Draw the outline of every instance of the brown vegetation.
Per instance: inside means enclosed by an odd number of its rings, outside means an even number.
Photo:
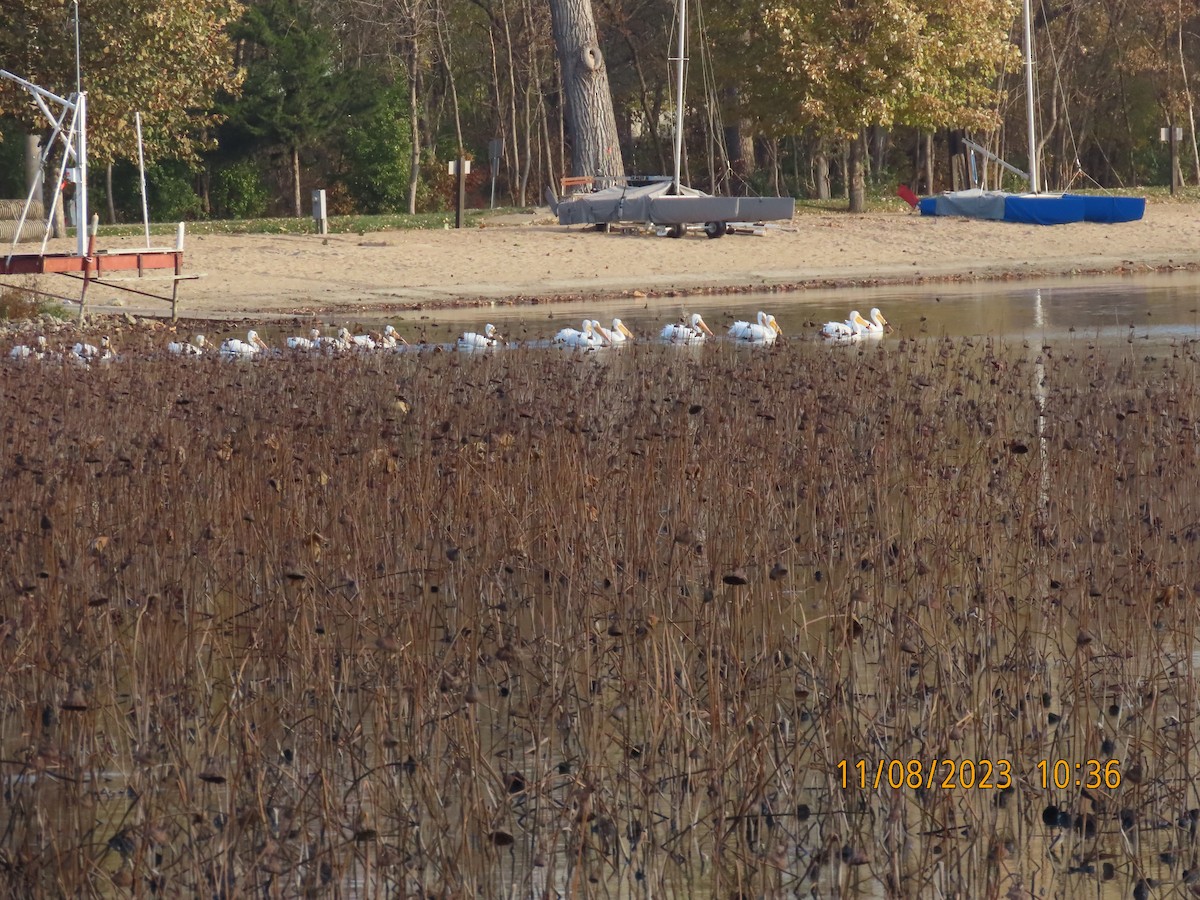
[[[1111,879],[1122,896],[1148,880],[1182,882],[1195,863],[1195,543],[1200,534],[1193,493],[1200,365],[1190,344],[1156,355],[929,340],[848,349],[782,341],[773,352],[633,347],[604,359],[522,350],[485,357],[440,353],[228,363],[132,356],[91,369],[3,362],[0,382],[8,423],[0,455],[1,880],[12,895],[308,895],[334,883],[362,896],[661,895],[751,896],[867,889],[898,896],[1080,895]],[[854,763],[937,759],[1010,761],[1011,786],[990,788],[858,788]],[[1119,760],[1120,787],[1044,789],[1037,763]]]

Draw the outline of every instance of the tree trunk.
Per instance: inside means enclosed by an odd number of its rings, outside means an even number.
[[[205,165],[200,175],[200,195],[201,207],[204,217],[210,217],[212,212],[211,199],[211,189],[212,173],[210,165]]]
[[[67,228],[63,193],[59,192],[56,199],[51,191],[51,199],[54,200],[54,207],[52,213],[52,236],[55,238],[62,238],[67,237]]]
[[[922,133],[923,157],[925,176],[925,189],[928,195],[933,195],[934,191],[933,135],[932,131]]]
[[[301,218],[303,214],[301,202],[301,191],[300,162],[298,146],[293,145],[291,149],[291,154],[293,189],[293,200],[294,214],[296,218]]]
[[[826,150],[822,144],[815,156],[815,176],[817,199],[826,201],[831,199],[831,190],[829,158]]]
[[[502,2],[501,9],[504,25],[504,32],[510,96],[509,111],[511,130],[511,147],[506,155],[511,159],[510,172],[520,172],[524,149],[518,130],[518,121],[517,98],[519,87],[515,71],[514,51],[508,12],[506,3]],[[528,86],[525,88],[525,140],[527,145],[529,124],[528,107]],[[520,182],[519,205],[525,206],[525,178],[521,177]],[[510,176],[510,188],[514,179]]]
[[[729,163],[736,182],[729,193],[738,196],[747,196],[748,181],[756,171],[756,163],[753,139],[751,135],[752,124],[749,120],[737,119],[734,124],[725,126],[724,140],[729,153]],[[727,90],[726,96],[731,105],[737,101],[736,87]]]
[[[1187,110],[1190,128],[1190,134],[1197,184],[1200,185],[1200,146],[1197,142],[1196,124],[1193,99],[1188,78],[1183,40],[1184,21],[1182,0],[1178,0],[1177,44],[1180,67],[1181,81],[1184,87]]]
[[[32,194],[36,199],[40,196],[37,190],[42,180],[42,173],[40,161],[39,136],[30,134],[25,136],[25,185],[27,194]]]
[[[865,211],[865,191],[863,157],[863,134],[858,134],[849,143],[848,175],[849,193],[849,211],[853,213],[860,213]]]
[[[113,196],[113,177],[112,179],[113,167],[111,162],[105,166],[105,187],[106,193],[107,219],[109,224],[116,224],[115,206]]]
[[[462,160],[465,156],[465,150],[459,102],[455,77],[452,65],[449,29],[448,23],[446,23],[444,10],[439,3],[435,13],[436,32],[443,65],[450,91],[451,103],[454,120],[457,149],[457,158]]]
[[[409,90],[409,115],[411,136],[410,147],[410,166],[408,192],[408,211],[410,215],[416,213],[416,203],[420,177],[421,139],[418,106],[418,55],[414,39],[410,49],[408,70]]]
[[[781,197],[781,176],[779,138],[772,137],[768,140],[767,147],[772,170],[772,181],[775,197]]]
[[[572,176],[618,177],[624,174],[618,135],[604,58],[600,48],[590,0],[550,0],[553,29],[566,96],[567,123],[571,145]]]
[[[874,125],[868,130],[869,140],[871,174],[874,179],[881,176],[884,171],[889,140],[889,131],[882,126]]]
[[[851,152],[850,147],[851,141],[842,141],[840,144],[840,163],[841,185],[841,197],[849,202],[850,194],[850,156]]]

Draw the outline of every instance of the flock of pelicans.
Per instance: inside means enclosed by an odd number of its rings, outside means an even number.
[[[307,336],[287,337],[286,346],[291,351],[337,353],[356,351],[394,350],[409,345],[391,324],[380,334],[353,334],[343,327],[335,337],[322,336],[314,327]],[[551,345],[574,349],[595,350],[621,345],[634,340],[634,335],[618,317],[608,327],[595,319],[585,319],[580,329],[564,328],[551,339]],[[101,338],[99,345],[80,342],[65,351],[52,350],[45,336],[39,336],[33,345],[16,345],[10,352],[10,358],[20,360],[61,358],[68,362],[86,366],[96,362],[107,362],[117,358],[107,337]],[[253,329],[243,338],[228,338],[216,348],[200,333],[189,342],[170,342],[167,351],[174,355],[201,356],[213,350],[225,359],[250,358],[275,351]],[[866,318],[855,309],[845,321],[831,321],[822,326],[820,336],[831,342],[853,342],[869,337],[879,337],[892,328],[876,307]],[[759,311],[755,322],[735,321],[728,330],[728,338],[736,343],[765,346],[772,345],[783,332],[773,315]],[[697,313],[663,327],[659,335],[661,343],[697,345],[716,335]],[[490,322],[482,332],[465,332],[456,339],[455,346],[459,351],[479,351],[504,346],[504,338]]]

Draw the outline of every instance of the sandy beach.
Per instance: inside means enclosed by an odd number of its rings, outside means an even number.
[[[1047,227],[891,213],[806,213],[761,235],[731,235],[715,241],[695,234],[678,240],[646,234],[599,233],[579,226],[559,227],[546,211],[524,216],[499,216],[471,229],[317,235],[188,235],[184,273],[201,276],[181,283],[181,317],[275,317],[324,312],[397,311],[496,302],[512,303],[631,296],[674,296],[690,293],[802,290],[806,288],[1157,271],[1200,268],[1200,210],[1191,204],[1150,204],[1142,221],[1115,225],[1083,224]],[[88,296],[95,311],[125,311],[145,315],[169,314],[168,306],[97,284]],[[45,289],[73,293],[60,279],[44,279]],[[146,282],[147,290],[169,292],[164,282]],[[129,245],[128,239],[112,240],[101,247]]]

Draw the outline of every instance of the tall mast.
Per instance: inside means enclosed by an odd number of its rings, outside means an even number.
[[[73,182],[75,182],[75,221],[77,236],[77,252],[79,256],[86,256],[88,251],[88,195],[87,132],[87,99],[81,84],[80,16],[78,0],[74,1],[76,77],[76,91],[73,99],[77,109],[75,141],[75,165]]]
[[[1031,8],[1030,0],[1023,0],[1024,35],[1023,52],[1025,74],[1028,152],[1030,189],[1033,194],[1041,193],[1035,124],[1035,101],[1034,92]]]
[[[683,132],[684,72],[686,61],[686,47],[687,15],[686,0],[679,0],[678,9],[678,36],[676,60],[677,64],[675,124],[672,193],[677,196],[680,192],[681,184],[680,180]]]

